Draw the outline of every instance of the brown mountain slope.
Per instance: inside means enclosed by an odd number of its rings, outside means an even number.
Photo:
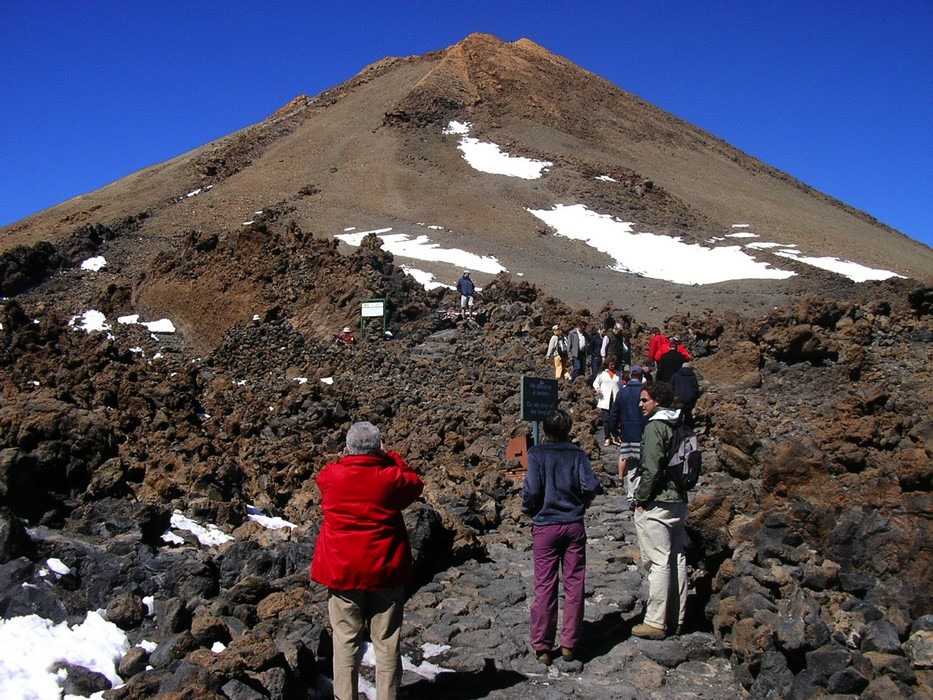
[[[107,262],[137,277],[157,252],[176,245],[186,230],[223,236],[258,218],[294,220],[304,231],[328,238],[351,227],[361,230],[390,227],[397,233],[424,234],[424,222],[446,228],[442,244],[497,257],[509,271],[517,272],[573,305],[597,308],[610,298],[657,323],[669,314],[725,307],[751,315],[818,288],[831,295],[852,296],[855,285],[842,277],[772,257],[773,265],[800,273],[783,282],[753,280],[689,287],[612,271],[609,257],[583,244],[555,236],[527,210],[576,203],[635,224],[635,230],[675,235],[699,243],[730,230],[732,223],[747,222],[766,240],[797,244],[808,255],[841,257],[924,281],[933,280],[933,250],[816,191],[525,39],[508,44],[487,35],[472,35],[453,47],[423,56],[380,60],[346,83],[313,98],[299,97],[263,122],[40,213],[0,231],[0,251],[42,240],[60,241],[83,223],[115,225],[126,217],[146,214],[133,224],[134,242],[111,245]],[[554,164],[539,181],[478,173],[462,158],[455,137],[441,132],[452,119],[473,124],[472,135],[519,155],[549,160]],[[167,294],[151,295],[143,287],[136,301],[153,312],[169,313]],[[451,284],[459,272],[452,264],[416,263]],[[617,182],[597,181],[599,175],[611,175]]]

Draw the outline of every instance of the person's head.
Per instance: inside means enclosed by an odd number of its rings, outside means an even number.
[[[382,451],[382,437],[379,428],[370,422],[364,421],[355,423],[349,428],[346,437],[346,445],[347,453],[353,455],[365,454],[368,455],[379,455]]]
[[[351,328],[349,327],[344,327],[342,331],[342,333],[347,334],[351,333]]]
[[[554,325],[553,327],[552,325],[552,330],[555,335],[559,335],[561,334],[561,330],[559,325]]]
[[[582,332],[586,330],[586,323],[581,320],[577,322],[576,327],[578,330]]]
[[[643,415],[648,416],[652,414],[656,410],[660,408],[668,408],[672,406],[674,399],[673,391],[668,383],[664,382],[654,382],[645,384],[642,389],[639,401],[640,407]]]
[[[615,369],[617,364],[617,359],[615,355],[608,355],[605,359],[604,364],[607,369]]]
[[[572,425],[572,420],[569,414],[565,410],[557,409],[549,412],[543,422],[544,435],[552,442],[566,441],[570,433]]]
[[[465,277],[469,278],[471,274],[470,271],[466,270],[464,270],[462,274],[463,274],[463,277]]]
[[[680,340],[679,336],[675,334],[674,334],[669,337],[670,344],[672,345],[676,345]]]
[[[660,334],[660,329],[657,327],[653,327],[649,330],[652,335],[656,335]]]
[[[630,379],[636,381],[641,381],[643,377],[643,370],[641,366],[636,365],[631,368],[630,373]]]

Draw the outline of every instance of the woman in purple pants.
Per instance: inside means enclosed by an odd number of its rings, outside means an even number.
[[[600,488],[586,453],[568,440],[572,424],[570,416],[562,409],[549,412],[543,423],[545,438],[542,444],[530,448],[527,455],[527,472],[522,494],[522,511],[532,517],[535,595],[531,610],[531,644],[539,661],[549,666],[552,662],[558,619],[558,583],[561,570],[563,575],[564,598],[563,621],[561,629],[561,657],[568,662],[574,660],[580,641],[583,619],[586,558],[586,533],[583,521],[585,509]]]

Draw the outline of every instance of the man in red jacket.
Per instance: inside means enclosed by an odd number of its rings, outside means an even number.
[[[357,700],[359,665],[356,654],[368,629],[376,659],[376,687],[378,700],[395,700],[401,680],[400,634],[404,605],[404,585],[412,575],[412,553],[402,511],[421,495],[424,483],[396,452],[386,452],[379,429],[370,422],[358,422],[351,426],[346,435],[346,455],[324,467],[316,481],[321,492],[324,517],[311,565],[311,578],[329,588],[328,608],[333,640],[334,700]]]

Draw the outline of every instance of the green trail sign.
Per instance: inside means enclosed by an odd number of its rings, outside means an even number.
[[[542,421],[550,411],[558,409],[558,380],[533,377],[522,375],[521,380],[521,419],[528,421]]]

